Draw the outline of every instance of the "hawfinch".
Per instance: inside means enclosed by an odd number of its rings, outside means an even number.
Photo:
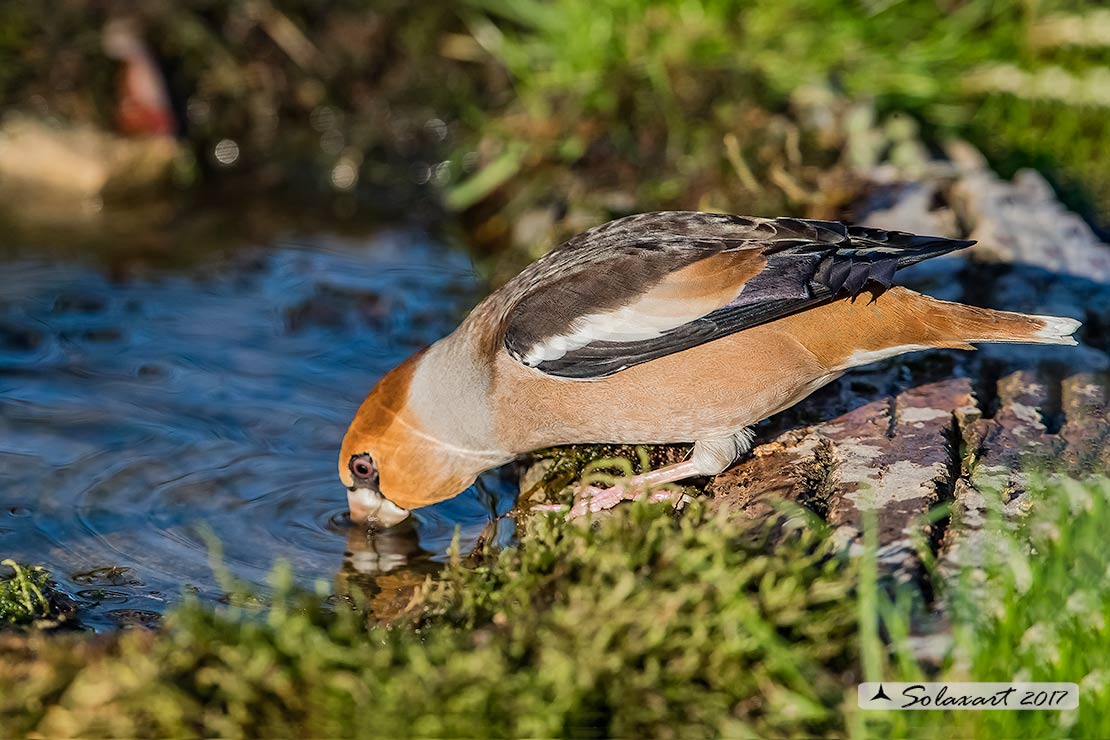
[[[783,218],[770,219],[697,212],[657,212],[624,217],[579,234],[534,263],[478,305],[453,333],[413,356],[382,378],[361,404],[342,443],[339,466],[353,520],[396,524],[411,510],[451,498],[470,486],[479,474],[536,449],[575,443],[655,444],[693,442],[692,454],[683,462],[630,478],[617,487],[580,489],[572,515],[608,507],[675,480],[720,474],[751,446],[751,425],[792,405],[857,366],[931,347],[971,350],[979,342],[1075,344],[1071,336],[1081,323],[1069,318],[1027,315],[944,302],[891,284],[897,270],[974,243],[824,221]]]

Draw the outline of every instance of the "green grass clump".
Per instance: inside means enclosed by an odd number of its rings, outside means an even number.
[[[778,538],[764,525],[742,524],[696,511],[675,520],[655,507],[635,506],[594,528],[571,527],[546,518],[530,526],[527,547],[506,551],[492,564],[469,572],[454,570],[443,586],[445,597],[430,613],[435,620],[467,628],[492,623],[507,638],[511,653],[525,660],[513,668],[536,673],[523,693],[533,696],[539,724],[513,727],[514,733],[552,735],[590,727],[607,736],[652,735],[664,726],[689,733],[794,735],[834,729],[841,682],[854,663],[855,610],[847,598],[854,582],[853,569],[818,532],[803,527]]]
[[[1080,709],[1075,712],[978,712],[959,715],[959,734],[978,737],[1110,738],[1110,671],[1106,658],[1110,643],[1110,553],[1105,535],[1110,518],[1110,480],[1101,479],[1086,483],[1066,479],[1048,485],[1037,495],[1036,507],[1015,540],[995,551],[985,570],[992,576],[985,588],[966,587],[955,595],[956,651],[968,667],[954,666],[953,674],[961,672],[980,681],[1077,682],[1080,686]]]
[[[569,526],[552,518],[536,518],[526,527],[525,546],[493,556],[476,569],[453,564],[442,582],[428,589],[409,621],[390,628],[366,627],[358,612],[327,613],[316,596],[278,603],[263,619],[228,607],[216,611],[194,604],[179,609],[161,635],[123,634],[114,652],[75,662],[71,645],[56,640],[38,649],[40,666],[29,676],[0,659],[0,717],[7,733],[36,731],[46,735],[391,736],[639,736],[647,733],[806,736],[839,731],[841,687],[854,662],[853,568],[822,537],[803,529],[772,537],[770,530],[691,511],[675,519],[662,507],[637,504],[591,527]]]

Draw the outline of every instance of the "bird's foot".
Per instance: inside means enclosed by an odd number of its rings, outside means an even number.
[[[670,501],[677,505],[688,502],[691,498],[680,492],[662,489],[652,491],[649,495],[646,488],[617,484],[607,488],[590,485],[584,485],[578,490],[571,508],[565,517],[568,521],[580,518],[588,514],[611,509],[624,500],[638,500],[646,496],[651,503]],[[562,509],[562,505],[541,505],[533,507],[534,510],[556,512]]]

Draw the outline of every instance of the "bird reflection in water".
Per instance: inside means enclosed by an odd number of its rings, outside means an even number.
[[[347,543],[342,565],[336,577],[335,592],[357,603],[365,604],[371,619],[377,622],[392,622],[406,613],[418,588],[430,576],[435,577],[450,558],[457,537],[456,551],[464,556],[483,545],[498,549],[514,545],[516,533],[515,520],[505,516],[513,507],[518,489],[518,466],[509,465],[484,475],[468,490],[456,498],[418,510],[400,524],[385,528],[347,524]]]

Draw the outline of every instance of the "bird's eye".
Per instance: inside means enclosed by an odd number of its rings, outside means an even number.
[[[368,456],[364,455],[360,455],[352,458],[349,465],[350,470],[355,477],[361,479],[366,479],[371,477],[374,472],[374,467]]]

